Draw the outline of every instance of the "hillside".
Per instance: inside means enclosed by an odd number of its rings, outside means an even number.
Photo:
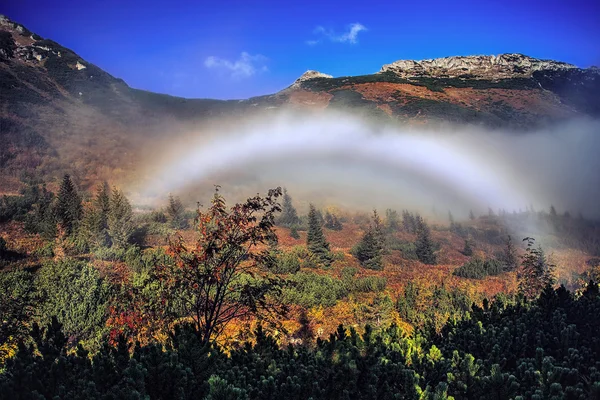
[[[340,109],[379,120],[420,125],[447,122],[523,130],[578,116],[600,116],[600,74],[597,68],[581,69],[565,63],[537,59],[517,54],[493,56],[452,57],[420,61],[397,61],[385,66],[376,74],[350,77],[333,77],[310,70],[289,87],[273,95],[241,100],[184,99],[135,89],[78,56],[75,52],[30,31],[25,27],[2,16],[0,22],[0,139],[3,144],[0,150],[0,192],[14,194],[21,186],[23,173],[55,178],[65,171],[73,172],[77,181],[85,188],[101,179],[119,180],[135,173],[140,148],[167,135],[177,135],[177,128],[214,118],[225,117],[229,119],[287,108],[314,111]]]

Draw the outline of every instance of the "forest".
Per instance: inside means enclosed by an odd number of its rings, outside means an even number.
[[[583,216],[528,208],[524,211],[488,210],[487,214],[455,218],[451,211],[427,216],[407,209],[364,212],[344,210],[334,206],[310,204],[302,215],[286,189],[276,188],[230,205],[216,185],[210,204],[191,210],[177,196],[167,195],[162,209],[135,208],[122,190],[104,183],[90,192],[82,191],[68,174],[52,191],[40,180],[28,178],[20,194],[2,196],[0,206],[0,399],[564,399],[600,399],[600,296],[600,224]]]

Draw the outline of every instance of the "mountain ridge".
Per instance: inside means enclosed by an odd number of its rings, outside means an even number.
[[[418,61],[399,60],[383,66],[379,72],[370,75],[337,77],[309,70],[286,88],[274,94],[237,100],[189,99],[131,88],[124,80],[117,78],[79,56],[76,52],[34,33],[22,25],[0,15],[0,139],[5,144],[0,151],[0,185],[13,188],[23,172],[54,176],[77,167],[84,186],[99,180],[125,176],[135,170],[138,150],[158,139],[177,134],[173,126],[193,126],[213,118],[238,118],[285,109],[319,112],[330,109],[340,110],[380,121],[413,125],[454,123],[523,130],[540,127],[574,117],[600,117],[600,74],[598,68],[582,69],[560,61],[542,60],[518,54],[506,54],[495,56],[460,56]]]

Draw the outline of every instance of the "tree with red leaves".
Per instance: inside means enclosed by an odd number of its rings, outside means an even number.
[[[193,247],[188,247],[180,235],[170,241],[168,253],[175,262],[157,266],[155,273],[160,282],[161,292],[166,312],[170,312],[173,322],[191,320],[201,342],[207,345],[218,336],[230,321],[252,317],[264,318],[279,310],[270,301],[281,290],[278,279],[257,274],[269,256],[267,249],[258,249],[262,245],[277,239],[274,229],[274,214],[282,210],[277,200],[282,193],[280,188],[270,190],[265,198],[258,195],[228,209],[217,187],[209,208],[204,213],[199,207],[196,221],[200,237]]]

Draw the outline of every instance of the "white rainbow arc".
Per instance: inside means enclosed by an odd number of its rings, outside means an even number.
[[[167,185],[168,191],[177,191],[192,183],[202,182],[214,174],[230,170],[242,170],[247,166],[264,161],[291,160],[342,159],[394,169],[401,175],[411,175],[413,179],[423,180],[441,187],[450,188],[480,205],[511,209],[521,207],[531,201],[531,197],[518,186],[513,176],[497,165],[503,161],[494,159],[494,155],[468,146],[449,132],[417,133],[389,128],[379,132],[358,120],[346,117],[342,118],[320,117],[303,120],[282,117],[258,124],[250,124],[234,132],[211,136],[202,144],[179,153],[178,158],[164,165],[151,186],[156,184]]]

